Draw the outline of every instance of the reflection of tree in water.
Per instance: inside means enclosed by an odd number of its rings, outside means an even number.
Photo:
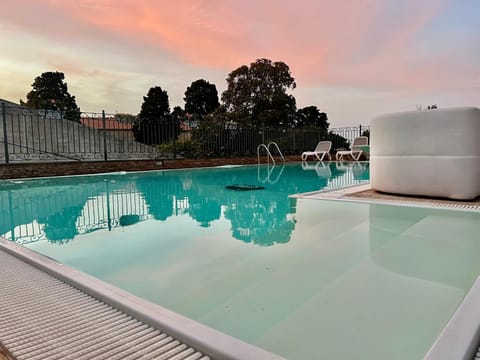
[[[157,176],[140,177],[137,181],[138,190],[142,193],[151,215],[153,215],[154,219],[163,221],[173,215],[173,203],[176,195],[179,195],[182,191],[182,184],[176,173],[161,173]]]
[[[239,240],[264,246],[288,242],[295,227],[295,222],[292,216],[295,212],[296,201],[287,196],[291,194],[317,190],[327,186],[328,179],[320,177],[313,171],[303,171],[299,166],[285,166],[281,177],[275,177],[275,184],[258,182],[257,166],[238,168],[234,171],[227,169],[211,169],[207,171],[187,170],[171,172],[166,172],[154,177],[148,176],[137,178],[137,188],[143,195],[150,212],[155,219],[164,221],[175,213],[175,199],[188,199],[187,214],[203,227],[209,227],[212,221],[220,219],[222,206],[225,206],[225,218],[231,221],[232,228],[232,236]],[[226,189],[225,185],[248,184],[265,186],[265,190],[247,191],[235,191]],[[331,167],[332,178],[340,176],[345,172],[334,167],[332,162]]]
[[[295,227],[295,223],[293,219],[288,219],[287,214],[294,214],[296,200],[285,197],[278,200],[269,197],[267,193],[260,195],[257,191],[256,196],[252,196],[248,199],[241,201],[240,197],[245,194],[237,193],[239,201],[235,201],[229,206],[225,212],[225,217],[231,221],[233,236],[237,239],[263,246],[269,246],[277,243],[287,243],[290,239],[291,233]]]
[[[295,227],[295,222],[293,216],[296,210],[296,199],[287,197],[295,193],[319,190],[327,186],[329,178],[319,177],[315,171],[303,171],[298,165],[290,166],[286,165],[283,169],[280,177],[274,176],[274,184],[267,182],[263,184],[267,189],[250,192],[238,192],[232,191],[228,192],[227,201],[222,204],[226,205],[225,217],[232,222],[232,233],[235,238],[246,242],[250,242],[264,246],[288,242]],[[336,168],[333,162],[328,165],[331,171],[331,179],[341,176],[346,172]],[[254,168],[255,174],[258,169]],[[245,168],[251,170],[253,168]]]
[[[83,216],[88,226],[94,225],[97,229],[99,224],[90,222],[99,220],[83,213],[86,202],[116,191],[128,195],[133,192],[141,192],[149,211],[155,220],[164,221],[179,211],[183,214],[189,216],[203,227],[209,227],[214,220],[220,219],[223,206],[225,219],[230,220],[232,236],[238,240],[264,246],[288,242],[294,227],[295,202],[287,196],[296,193],[317,190],[327,185],[328,179],[317,175],[316,171],[304,171],[297,165],[277,166],[270,179],[264,175],[268,174],[268,169],[251,166],[232,169],[219,168],[206,170],[183,170],[123,177],[113,176],[106,176],[99,182],[97,177],[66,179],[61,188],[34,188],[30,185],[18,186],[11,197],[16,210],[19,204],[30,203],[32,199],[40,199],[39,193],[43,194],[41,206],[35,206],[35,211],[28,211],[27,207],[13,219],[18,222],[10,224],[12,210],[3,213],[10,219],[2,226],[10,228],[19,224],[29,223],[36,218],[39,224],[43,224],[43,230],[47,239],[58,244],[74,239],[79,233],[77,219]],[[236,191],[225,189],[226,185],[245,184],[265,186],[265,190],[247,191]],[[127,226],[140,221],[139,215],[122,212],[118,225]],[[110,202],[111,209],[104,209],[108,202],[98,200],[89,205],[100,215],[108,211],[114,211],[115,201]],[[331,179],[344,174],[345,170],[338,169],[331,163]],[[8,197],[1,201],[9,206]]]
[[[83,206],[65,207],[61,212],[50,215],[45,218],[39,219],[39,223],[45,223],[44,232],[47,239],[52,243],[61,244],[65,243],[73,239],[78,233],[76,223],[77,219],[81,214]]]
[[[190,184],[184,193],[189,200],[189,207],[188,212],[192,219],[196,220],[203,227],[209,227],[212,221],[220,219],[221,211],[222,198],[219,194],[219,190],[223,189],[223,177],[218,169],[213,169],[206,172],[197,172],[183,173],[181,174],[182,182]]]
[[[188,212],[193,219],[200,223],[201,227],[209,227],[212,221],[220,219],[221,211],[221,207],[216,201],[208,199],[204,199],[200,198],[196,201],[192,201],[189,196],[189,208]]]
[[[265,246],[288,242],[295,225],[293,220],[289,219],[287,215],[294,213],[295,204],[287,197],[296,185],[286,178],[280,179],[274,186],[270,184],[263,184],[258,182],[256,167],[238,168],[235,172],[225,169],[210,170],[208,174],[194,173],[189,174],[192,179],[188,195],[190,207],[189,214],[198,221],[205,220],[204,225],[209,221],[220,218],[221,205],[226,207],[225,218],[231,221],[232,228],[232,236],[237,239]],[[267,186],[265,190],[247,191],[235,191],[226,189],[225,185],[246,184]],[[314,188],[319,187],[318,182]]]

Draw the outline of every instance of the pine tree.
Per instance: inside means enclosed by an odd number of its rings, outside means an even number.
[[[40,76],[36,77],[32,85],[32,89],[27,95],[25,105],[33,109],[38,109],[56,111],[64,118],[73,121],[80,122],[80,109],[76,103],[75,96],[72,96],[68,91],[68,86],[64,81],[65,77],[63,72],[43,72]]]

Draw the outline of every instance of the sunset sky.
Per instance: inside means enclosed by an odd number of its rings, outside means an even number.
[[[182,106],[185,89],[194,81],[202,78],[216,85],[219,95],[225,90],[227,74],[239,66],[264,58],[286,62],[298,84],[293,92],[298,108],[314,104],[327,114],[332,127],[366,124],[374,117],[383,113],[413,110],[418,106],[437,104],[440,108],[467,105],[480,106],[480,0],[232,0],[14,0],[2,5],[0,13],[0,97],[15,102],[25,98],[35,77],[46,71],[64,71],[70,93],[75,96],[82,111],[96,111],[138,113],[144,96],[151,86],[160,86],[169,93],[171,107]]]

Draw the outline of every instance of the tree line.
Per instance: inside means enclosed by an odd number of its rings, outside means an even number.
[[[184,94],[185,107],[175,106],[171,112],[167,91],[160,86],[151,87],[145,95],[138,115],[117,114],[118,120],[132,122],[135,140],[149,144],[161,144],[174,140],[180,135],[180,123],[185,122],[193,125],[198,129],[197,137],[201,137],[202,129],[217,129],[221,131],[232,127],[236,129],[255,128],[313,128],[323,130],[327,135],[329,126],[327,114],[313,105],[297,109],[295,97],[290,92],[296,88],[296,83],[287,64],[281,61],[273,62],[262,57],[249,65],[242,65],[228,74],[226,90],[219,96],[215,85],[203,79],[193,81]],[[46,72],[35,78],[31,91],[27,94],[25,102],[21,101],[22,105],[35,109],[49,110],[61,112],[63,118],[79,123],[81,111],[76,102],[75,96],[70,95],[63,72]]]

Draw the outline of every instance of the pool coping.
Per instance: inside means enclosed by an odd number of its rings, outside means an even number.
[[[480,277],[479,275],[464,298],[424,357],[425,360],[473,359],[478,351],[480,354],[480,305]],[[350,186],[339,189],[324,190],[292,195],[295,198],[349,202],[369,204],[378,204],[396,206],[400,206],[417,207],[468,212],[480,212],[480,206],[476,208],[459,208],[455,206],[449,206],[447,201],[443,201],[439,203],[434,200],[427,202],[412,198],[394,199],[396,200],[376,198],[354,197],[352,194],[372,189],[368,182],[367,184],[355,185]]]
[[[243,359],[258,359],[279,360],[284,358],[209,327],[130,293],[46,256],[1,237],[0,238],[0,250],[19,259],[43,272],[47,273],[89,295],[149,325],[162,331],[213,358],[238,360]]]
[[[372,190],[370,183],[364,184],[357,184],[337,189],[329,189],[291,195],[291,197],[298,198],[303,198],[323,200],[329,200],[373,204],[379,204],[400,206],[429,208],[451,210],[473,212],[480,212],[480,204],[476,203],[470,206],[467,201],[460,201],[445,199],[435,199],[408,197],[399,195],[394,198],[383,198],[380,193],[378,197],[370,197],[354,196],[356,194]]]

